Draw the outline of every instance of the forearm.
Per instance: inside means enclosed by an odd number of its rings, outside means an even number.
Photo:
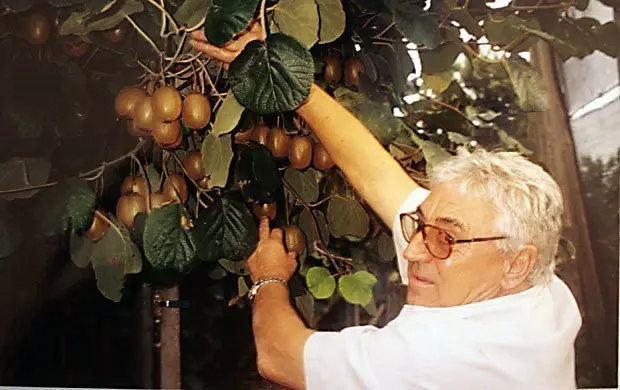
[[[305,384],[303,361],[303,352],[306,340],[314,332],[305,326],[291,305],[287,288],[277,283],[271,283],[261,287],[253,302],[253,315],[252,322],[257,352],[258,369],[265,378],[293,389],[305,389]]]
[[[297,113],[304,119],[321,142],[338,167],[343,171],[347,178],[356,189],[365,199],[386,224],[391,227],[392,222],[399,207],[405,199],[418,185],[404,170],[400,165],[384,148],[366,127],[353,115],[318,86],[313,85],[309,99],[297,109]]]

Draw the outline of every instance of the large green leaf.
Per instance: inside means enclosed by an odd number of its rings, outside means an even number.
[[[201,150],[204,170],[209,179],[209,185],[212,187],[225,187],[228,180],[231,162],[233,158],[232,141],[232,137],[230,134],[219,136],[213,134],[209,134],[204,138]]]
[[[4,258],[9,256],[14,253],[23,240],[22,228],[21,227],[17,220],[8,208],[6,202],[0,200],[0,258]]]
[[[205,34],[209,42],[215,45],[222,45],[230,40],[236,35],[246,30],[258,7],[260,0],[216,0],[213,6],[210,7],[207,14],[205,25]]]
[[[214,135],[221,135],[230,133],[239,122],[244,111],[244,107],[240,105],[233,94],[229,94],[224,100],[221,106],[217,111],[215,120],[211,134]]]
[[[143,238],[144,251],[147,259],[153,266],[157,270],[165,270],[165,269],[185,272],[189,271],[195,258],[196,248],[191,232],[181,226],[181,219],[186,216],[183,206],[179,204],[173,204],[161,208],[155,209],[147,216]]]
[[[317,6],[314,0],[279,0],[273,11],[273,17],[271,27],[271,31],[284,33],[297,39],[309,49],[318,41],[319,17]]]
[[[503,62],[505,68],[513,85],[521,110],[528,112],[535,111],[545,111],[548,107],[548,93],[543,78],[534,68],[531,64],[519,56],[512,56]]]
[[[369,218],[361,205],[355,200],[342,197],[335,197],[329,200],[327,211],[327,216],[330,233],[335,237],[353,236],[360,238],[364,237],[368,234],[369,228]]]
[[[308,203],[312,203],[317,201],[319,196],[319,192],[317,172],[313,168],[309,168],[305,171],[301,171],[291,167],[290,167],[285,171],[284,179],[295,191],[301,198],[303,200]]]
[[[377,243],[378,247],[378,251],[381,261],[389,263],[396,257],[396,253],[393,238],[383,232],[379,237]]]
[[[92,254],[97,244],[97,243],[90,240],[83,236],[72,234],[70,237],[70,249],[71,259],[76,266],[80,268],[84,268],[89,265],[92,257]]]
[[[306,100],[309,95],[314,78],[314,63],[310,52],[298,41],[292,37],[281,33],[277,33],[268,36],[265,42],[255,41],[249,43],[241,54],[230,64],[229,73],[229,80],[231,88],[237,99],[243,106],[258,114],[269,114],[294,110]]]
[[[336,287],[336,281],[334,277],[327,268],[321,267],[314,267],[309,269],[306,275],[306,281],[309,290],[316,299],[326,299],[332,296]]]
[[[0,191],[23,188],[39,185],[46,183],[49,177],[51,170],[51,165],[48,160],[40,158],[32,158],[28,157],[24,158],[14,157],[0,164]],[[36,194],[40,190],[33,190],[29,191],[23,191],[15,193],[11,193],[0,195],[0,199],[10,200],[15,199],[23,199],[31,197]]]
[[[208,9],[213,3],[212,0],[185,0],[181,6],[176,10],[173,16],[177,23],[187,26],[194,26],[205,16]]]
[[[258,231],[254,219],[245,205],[239,201],[226,197],[222,197],[215,200],[198,218],[193,229],[194,242],[196,243],[198,257],[205,261],[216,261],[222,258],[234,261],[245,260],[254,250],[258,241]]]
[[[275,201],[275,195],[281,185],[281,178],[274,159],[270,152],[262,145],[254,146],[242,150],[237,161],[235,169],[235,180],[241,188],[242,193],[245,199],[249,202],[256,202],[269,203]]]
[[[457,22],[471,34],[478,38],[480,38],[485,34],[475,18],[469,13],[465,7],[459,7],[456,0],[446,0],[445,4],[448,9],[450,13],[449,19],[453,20]]]
[[[346,15],[341,0],[316,0],[320,17],[319,42],[321,44],[329,43],[339,38],[344,32],[346,25]]]
[[[395,9],[393,15],[393,19],[396,27],[403,35],[406,38],[417,45],[423,46],[429,49],[434,49],[439,45],[440,41],[439,31],[437,23],[434,17],[430,14],[424,11],[413,2],[407,1],[402,1]]]
[[[61,233],[71,228],[74,233],[88,228],[93,219],[96,196],[90,188],[85,180],[77,178],[72,178],[62,182],[51,188],[41,193],[37,199],[37,214],[41,216],[40,225],[41,230],[44,235],[49,236]]]
[[[433,50],[420,51],[420,60],[422,64],[422,70],[426,73],[437,73],[447,71],[451,69],[457,57],[463,50],[462,46],[458,43],[452,42],[448,42],[439,46]]]
[[[97,281],[97,287],[104,297],[118,303],[122,297],[122,291],[126,275],[139,273],[142,269],[142,259],[139,250],[131,240],[127,229],[118,221],[114,217],[109,216],[114,225],[106,235],[101,240],[96,243],[91,255],[90,261],[93,267]]]
[[[340,278],[338,283],[339,291],[342,296],[348,303],[361,305],[364,306],[368,305],[371,301],[373,297],[373,288],[377,281],[376,277],[367,271],[359,271],[353,274],[346,275]]]
[[[329,244],[330,235],[326,217],[321,210],[312,210],[312,215],[307,209],[303,209],[299,216],[298,224],[304,233],[307,243],[308,253],[314,253],[314,241],[323,241],[325,245]],[[316,229],[313,221],[313,216],[316,221]],[[318,228],[318,234],[316,233]]]
[[[503,46],[513,42],[516,38],[521,38],[524,34],[522,27],[533,29],[539,29],[540,26],[537,20],[533,18],[526,20],[520,18],[514,15],[508,15],[506,18],[499,15],[494,15],[485,20],[484,28],[486,32],[488,40],[495,45]]]
[[[617,58],[620,54],[620,27],[617,22],[610,21],[598,27],[594,32],[595,38],[598,43],[597,48],[602,52],[612,57]]]
[[[68,18],[62,24],[59,30],[60,35],[85,35],[91,32],[105,30],[113,28],[118,25],[121,21],[125,20],[125,17],[133,14],[142,12],[144,8],[143,2],[139,0],[125,0],[120,7],[114,7],[113,12],[103,17],[91,18],[92,15],[88,11],[82,12],[72,12]]]

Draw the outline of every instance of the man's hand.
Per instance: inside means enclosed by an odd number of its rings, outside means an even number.
[[[248,258],[248,266],[252,281],[255,282],[261,279],[272,277],[278,277],[288,282],[297,268],[296,253],[292,252],[287,253],[283,241],[283,233],[281,229],[276,229],[270,230],[268,217],[261,218],[259,229],[259,240],[258,245],[254,253]]]
[[[208,43],[204,31],[200,29],[192,32],[190,43],[193,48],[215,59],[223,62],[226,69],[231,62],[240,54],[248,43],[255,40],[264,40],[266,37],[266,32],[261,27],[259,21],[253,20],[247,30],[237,36],[232,40],[220,47]]]

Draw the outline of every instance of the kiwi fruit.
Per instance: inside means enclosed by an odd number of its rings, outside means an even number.
[[[169,122],[177,120],[181,114],[182,108],[182,99],[180,93],[173,87],[164,85],[156,90],[152,97],[152,103],[154,118],[159,121],[165,122]]]
[[[284,239],[286,246],[288,252],[296,252],[298,255],[302,253],[306,247],[306,239],[305,235],[302,230],[298,227],[294,225],[288,225],[283,228],[284,235]]]
[[[258,143],[262,145],[266,145],[267,140],[267,136],[270,130],[269,126],[268,126],[264,124],[260,124],[256,126],[255,126],[252,132],[251,136],[251,140]]]
[[[133,86],[129,86],[121,89],[118,93],[115,98],[115,110],[117,114],[122,117],[128,117],[132,118],[138,103],[147,96],[145,91],[143,89]]]
[[[93,221],[90,227],[85,231],[84,235],[89,241],[96,242],[103,238],[109,229],[109,225],[107,221],[103,217],[100,211],[96,211],[94,215]]]
[[[112,43],[117,43],[121,42],[124,38],[127,32],[127,27],[123,22],[114,28],[106,30],[102,33],[103,37],[108,41]]]
[[[342,75],[342,65],[340,59],[334,56],[329,56],[324,59],[325,64],[324,69],[323,77],[325,82],[329,84],[336,84],[340,82]]]
[[[37,45],[43,45],[47,43],[50,37],[51,33],[51,24],[47,17],[40,13],[36,12],[29,15],[26,21],[25,30],[25,35],[27,40],[30,44]]]
[[[153,192],[150,196],[150,210],[153,210],[167,205],[173,203],[173,201],[167,197],[165,195],[163,192]]]
[[[204,128],[210,121],[212,112],[211,111],[211,105],[207,97],[199,93],[190,93],[184,100],[182,106],[182,114],[181,114],[183,122],[188,129],[197,130]]]
[[[182,130],[181,125],[179,120],[175,120],[171,122],[164,122],[156,121],[153,126],[152,135],[154,139],[160,146],[167,147],[172,145],[176,143],[181,135],[182,138]]]
[[[201,180],[205,177],[205,174],[202,160],[202,156],[201,152],[197,150],[193,150],[185,154],[183,161],[183,166],[188,176],[193,180],[197,182]]]
[[[266,142],[266,146],[271,152],[274,157],[278,158],[282,158],[288,156],[288,150],[289,146],[290,138],[285,132],[282,128],[277,127],[270,130],[267,135]]]
[[[122,181],[120,189],[121,195],[124,195],[132,193],[136,193],[146,197],[148,193],[148,184],[146,178],[137,176],[128,176]]]
[[[87,42],[83,41],[80,37],[72,36],[73,37],[68,37],[62,40],[61,46],[66,55],[73,58],[79,58],[85,55],[89,50],[91,45]]]
[[[252,135],[254,127],[250,127],[250,128],[244,131],[238,132],[234,134],[234,139],[235,143],[239,144],[246,143],[250,142]]]
[[[134,120],[130,119],[126,121],[126,124],[127,130],[130,135],[137,137],[148,136],[151,134],[149,130],[142,129],[137,127]]]
[[[146,202],[145,198],[141,195],[137,193],[130,193],[120,197],[117,203],[116,210],[116,216],[123,224],[129,228],[133,227],[135,217],[139,213],[147,211]]]
[[[345,63],[344,72],[345,85],[348,87],[353,87],[359,85],[359,73],[364,71],[364,66],[361,60],[356,57],[351,58]]]
[[[271,221],[276,217],[277,211],[277,205],[276,201],[271,203],[265,203],[263,204],[259,203],[255,203],[251,206],[254,213],[257,218],[268,217]]]
[[[170,174],[165,180],[163,184],[163,188],[162,193],[168,198],[180,203],[185,203],[188,198],[188,187],[184,177],[178,174]]]
[[[328,170],[334,166],[334,162],[329,155],[325,149],[322,144],[316,144],[314,148],[313,163],[314,167],[320,170]]]
[[[153,131],[155,123],[152,102],[152,97],[146,96],[137,102],[134,111],[133,119],[137,127],[149,131]]]
[[[313,155],[313,146],[312,141],[308,136],[297,135],[292,138],[289,144],[288,158],[292,167],[298,169],[304,169],[308,167],[312,159]]]

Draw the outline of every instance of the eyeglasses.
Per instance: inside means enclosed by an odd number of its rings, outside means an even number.
[[[466,239],[456,239],[443,229],[433,225],[427,224],[423,221],[422,216],[418,210],[412,212],[400,214],[401,226],[404,238],[408,244],[418,232],[422,231],[423,241],[430,254],[439,259],[447,259],[451,255],[454,245],[462,243],[468,243],[490,241],[495,240],[506,239],[506,236],[487,237]]]

